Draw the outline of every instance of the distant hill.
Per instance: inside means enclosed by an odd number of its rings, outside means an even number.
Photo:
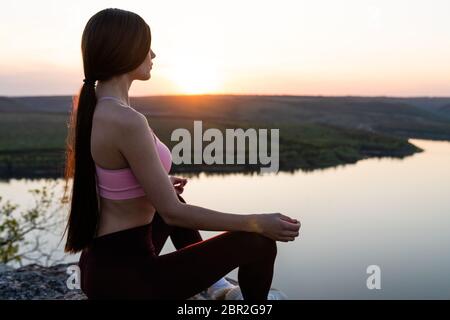
[[[33,112],[33,108],[29,108],[21,103],[18,98],[14,98],[2,97],[0,95],[0,112]]]
[[[299,96],[220,95],[200,95],[184,96],[163,96],[131,97],[132,106],[149,117],[148,119],[165,117],[198,120],[231,121],[268,123],[274,126],[281,124],[310,123],[327,124],[341,127],[395,135],[407,138],[422,138],[450,140],[450,98],[430,98],[426,97],[410,98],[380,97],[351,97]],[[69,113],[72,101],[71,96],[43,96],[41,97],[0,97],[0,112],[10,112]]]
[[[450,120],[450,104],[442,106],[441,106],[437,109],[436,113],[442,116],[448,117]]]
[[[41,112],[56,113],[67,113],[71,110],[71,105],[72,97],[68,96],[40,96],[34,97],[0,97],[0,112],[18,112],[16,113],[24,112],[43,113]]]

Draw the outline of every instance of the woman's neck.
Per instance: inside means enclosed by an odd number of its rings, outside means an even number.
[[[96,88],[96,92],[97,98],[107,96],[111,96],[115,97],[119,99],[128,105],[130,105],[130,101],[129,99],[128,92],[132,82],[132,80],[130,81],[126,75],[120,75],[122,76],[117,76],[110,79],[106,81],[98,81]]]

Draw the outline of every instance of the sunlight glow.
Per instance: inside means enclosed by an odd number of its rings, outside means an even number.
[[[221,78],[217,67],[213,61],[207,61],[203,59],[197,59],[190,58],[177,61],[175,61],[171,67],[167,71],[167,78],[172,81],[177,87],[179,92],[183,94],[201,94],[214,93],[221,89]]]

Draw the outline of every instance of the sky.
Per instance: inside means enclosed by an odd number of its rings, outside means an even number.
[[[338,95],[393,96],[450,96],[450,0],[281,0],[272,1],[264,0],[177,0],[77,1],[55,0],[26,1],[21,0],[4,0],[0,12],[0,96],[75,95],[80,88],[84,77],[81,53],[81,35],[89,18],[102,9],[112,7],[133,11],[145,19],[152,31],[152,49],[156,55],[153,61],[152,77],[147,81],[134,81],[130,90],[130,96],[185,94]]]

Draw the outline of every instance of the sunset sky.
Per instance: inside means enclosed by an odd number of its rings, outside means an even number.
[[[202,93],[328,95],[450,96],[450,1],[446,0],[298,0],[286,1],[243,0],[135,1],[81,1],[43,0],[37,1],[7,0],[2,2],[0,13],[0,95],[12,96],[27,95],[73,95],[80,89],[83,77],[80,43],[85,24],[92,15],[104,8],[115,7],[136,12],[146,20],[152,30],[152,48],[156,55],[152,71],[152,78],[148,81],[134,81],[130,91],[131,96]]]

